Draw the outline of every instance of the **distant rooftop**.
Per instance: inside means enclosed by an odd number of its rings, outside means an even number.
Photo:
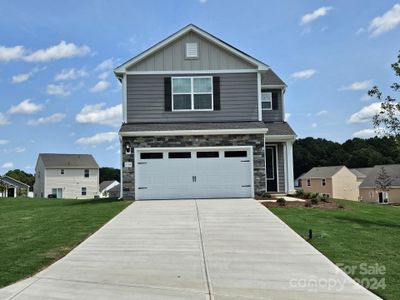
[[[327,167],[315,167],[313,168],[309,171],[301,176],[300,178],[326,178],[331,177],[335,174],[341,169],[346,166],[329,166]]]
[[[92,155],[88,154],[66,154],[46,153],[42,153],[38,155],[42,160],[46,168],[100,168]]]

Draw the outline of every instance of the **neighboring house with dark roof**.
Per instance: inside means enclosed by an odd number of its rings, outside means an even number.
[[[177,32],[119,66],[113,71],[122,85],[123,123],[119,132],[121,144],[121,197],[131,199],[212,198],[237,197],[250,197],[264,192],[275,193],[294,192],[293,163],[293,142],[297,136],[285,119],[285,84],[268,65],[260,61],[194,25],[190,24]]]
[[[359,194],[359,182],[357,182],[357,176],[345,166],[331,166],[329,167],[315,167],[300,177],[301,181],[301,188],[306,192],[310,192],[324,194],[330,197],[335,198],[353,200],[358,200]]]
[[[109,192],[110,190],[116,186],[119,186],[119,182],[115,180],[111,180],[109,181],[104,181],[100,183],[100,197],[102,198],[106,198],[110,197]]]
[[[360,185],[359,189],[360,191],[360,199],[361,201],[381,203],[400,203],[400,164],[395,164],[391,165],[378,165],[370,169],[372,169]],[[382,172],[382,168],[384,168],[390,182],[390,187],[386,190],[381,190],[378,186],[376,182],[379,176]]]
[[[109,198],[120,198],[120,184],[117,184],[117,185],[111,188],[108,192]]]
[[[19,191],[23,192],[26,197],[29,190],[29,185],[26,184],[11,177],[4,175],[5,176],[0,176],[0,197],[9,197],[13,198],[17,197]]]
[[[93,198],[99,195],[99,167],[92,155],[86,154],[65,154],[43,153],[38,155],[35,172],[34,197],[53,197],[60,198],[83,199]]]

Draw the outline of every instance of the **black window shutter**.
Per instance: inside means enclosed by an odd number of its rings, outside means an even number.
[[[172,102],[171,85],[171,77],[165,77],[164,80],[164,95],[165,107],[165,111],[171,111],[172,109]]]
[[[214,110],[219,110],[221,109],[220,100],[220,77],[216,76],[214,76],[213,79],[213,96],[214,106]]]
[[[274,110],[278,110],[278,93],[276,92],[272,92],[272,109]]]

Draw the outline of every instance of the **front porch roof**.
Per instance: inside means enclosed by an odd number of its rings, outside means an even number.
[[[279,136],[286,137],[288,136],[295,137],[295,133],[286,122],[275,122],[271,123],[257,122],[197,122],[195,123],[129,123],[123,124],[119,132],[120,136],[144,136],[167,135],[206,135],[229,134],[266,134],[267,137],[275,137]]]

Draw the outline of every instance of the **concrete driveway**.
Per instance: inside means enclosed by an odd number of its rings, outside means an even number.
[[[192,200],[146,201],[137,202],[130,206],[66,256],[35,276],[0,290],[0,298],[5,299],[200,299],[335,299],[380,299],[358,285],[259,203],[251,199],[229,199],[225,200]]]

